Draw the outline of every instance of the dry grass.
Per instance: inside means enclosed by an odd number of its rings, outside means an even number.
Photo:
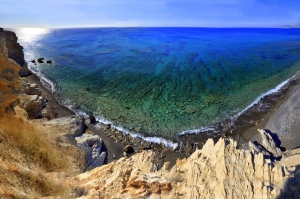
[[[21,170],[15,168],[11,169],[6,170],[2,169],[0,172],[1,181],[1,185],[7,189],[10,190],[10,194],[4,192],[2,197],[7,197],[9,194],[11,198],[39,198],[47,196],[68,196],[70,191],[67,187],[50,179],[41,172],[32,172]],[[25,191],[26,195],[21,193]],[[26,197],[27,194],[30,197]],[[1,192],[0,197],[1,199]]]
[[[9,106],[15,101],[18,99],[18,92],[20,84],[20,79],[18,75],[18,71],[20,70],[20,66],[10,60],[0,56],[0,107],[0,111],[2,111]]]
[[[17,148],[22,154],[26,154],[26,159],[35,163],[46,171],[48,172],[55,171],[64,171],[68,169],[71,164],[66,160],[65,155],[60,149],[59,147],[51,143],[52,138],[42,132],[46,130],[35,126],[23,118],[17,117],[9,113],[6,113],[5,116],[0,118],[0,127],[5,134],[8,143],[10,147]]]
[[[13,114],[12,107],[14,102],[18,101],[18,97],[20,84],[20,79],[17,73],[20,67],[10,60],[0,56],[0,198],[40,198],[46,196],[61,196],[64,198],[72,198],[74,194],[70,187],[65,184],[64,180],[56,176],[54,180],[52,173],[55,174],[56,172],[72,174],[79,170],[77,164],[82,164],[82,153],[79,152],[76,147],[68,146],[64,146],[57,142],[56,134],[52,134],[50,130],[42,125],[29,121],[25,118],[19,117]]]
[[[0,158],[9,168],[0,172],[0,184],[5,184],[10,187],[14,187],[18,190],[25,190],[29,189],[40,196],[62,196],[70,194],[71,190],[65,186],[63,180],[59,183],[54,181],[51,177],[47,177],[47,173],[52,172],[72,173],[76,167],[73,161],[75,160],[69,155],[76,154],[76,148],[71,147],[65,148],[54,142],[53,139],[48,134],[44,133],[46,129],[41,128],[41,126],[35,126],[27,120],[15,116],[10,113],[6,113],[5,116],[0,118],[0,149],[1,151]],[[20,169],[16,165],[21,165],[26,169]],[[28,169],[32,171],[28,173]]]

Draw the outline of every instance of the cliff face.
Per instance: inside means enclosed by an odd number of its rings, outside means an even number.
[[[15,33],[10,31],[5,31],[2,29],[0,29],[0,50],[1,52],[5,52],[5,54],[4,56],[12,59],[15,61],[22,67],[25,62],[24,57],[23,48],[17,41],[18,39]],[[6,49],[5,51],[4,47],[5,45]]]
[[[6,47],[6,38],[5,33],[3,29],[4,28],[0,28],[0,55],[3,57],[7,57],[8,55],[8,49]]]
[[[22,68],[13,60],[8,58],[8,50],[6,46],[6,38],[5,33],[6,32],[1,29],[0,30],[0,112],[8,107],[14,102],[18,99],[19,87],[19,80],[18,71]]]
[[[176,165],[168,171],[168,163],[159,171],[155,172],[153,152],[145,152],[137,154],[129,158],[123,158],[117,161],[95,169],[91,171],[78,176],[81,186],[87,190],[87,195],[81,197],[81,199],[86,199],[99,197],[102,198],[167,198],[171,199],[178,198],[216,198],[220,199],[224,198],[275,198],[279,197],[284,198],[297,198],[300,193],[300,187],[297,180],[291,175],[295,169],[294,165],[299,163],[288,164],[285,166],[269,162],[265,160],[263,154],[254,154],[250,151],[240,150],[236,149],[236,143],[231,140],[220,139],[215,145],[211,139],[207,141],[202,150],[198,150],[192,154],[189,158],[177,161]],[[284,187],[285,183],[293,185],[290,187]],[[295,156],[296,160],[300,156]]]
[[[3,31],[5,32],[6,40],[6,46],[8,50],[8,58],[10,58],[14,60],[21,66],[25,63],[24,57],[23,48],[17,41],[18,38],[17,37],[15,33],[10,31]]]
[[[25,62],[24,57],[23,48],[17,41],[18,39],[15,33],[10,31],[6,31],[2,29],[4,28],[0,28],[0,52],[3,57],[11,58],[11,59],[15,61],[22,67]]]

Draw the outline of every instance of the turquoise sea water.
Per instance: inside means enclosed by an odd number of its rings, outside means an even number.
[[[223,120],[234,116],[251,104],[261,95],[296,74],[300,67],[300,29],[232,29],[188,28],[95,28],[93,29],[62,29],[29,31],[15,30],[24,48],[25,57],[27,61],[41,57],[54,61],[52,65],[42,64],[30,64],[31,68],[55,83],[63,102],[87,113],[92,113],[121,127],[130,132],[139,133],[149,136],[160,136],[168,138],[172,138],[185,131],[201,129]]]

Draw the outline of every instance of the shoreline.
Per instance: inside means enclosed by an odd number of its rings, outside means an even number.
[[[180,148],[183,145],[195,145],[202,147],[205,142],[208,138],[212,138],[216,141],[221,137],[229,137],[235,139],[238,143],[238,147],[247,148],[246,143],[257,133],[256,128],[264,128],[264,126],[283,102],[289,98],[285,95],[289,95],[300,79],[300,74],[297,72],[294,76],[282,82],[274,88],[260,95],[256,100],[233,117],[215,123],[210,126],[204,127],[201,129],[188,130],[181,133],[171,141],[170,138],[160,137],[157,136],[153,137],[149,136],[149,137],[141,135],[140,133],[130,132],[121,127],[113,125],[110,121],[95,115],[97,122],[103,125],[109,125],[130,137],[144,140],[146,142],[160,144],[164,144],[166,148],[173,148],[173,150]],[[27,67],[33,72],[35,76],[39,78],[39,82],[48,92],[52,97],[63,109],[67,109],[71,112],[79,117],[89,118],[89,115],[85,112],[71,107],[71,105],[64,105],[62,99],[56,99],[60,97],[59,90],[56,90],[57,85],[53,82],[45,77],[37,71]],[[43,82],[46,82],[51,88],[46,87]],[[190,146],[185,146],[186,148]]]
[[[34,73],[29,76],[25,77],[29,82],[37,84],[40,91],[41,89],[42,93],[42,96],[47,100],[47,104],[53,107],[58,113],[57,118],[62,117],[70,115],[75,115],[76,113],[67,107],[63,105],[62,106],[54,96],[51,91],[50,91],[44,86],[40,80],[40,77]]]
[[[214,129],[196,134],[185,134],[180,136],[182,142],[193,142],[197,141],[203,143],[209,138],[213,138],[215,142],[222,137],[226,137],[234,139],[237,143],[237,148],[249,149],[248,143],[251,139],[252,141],[259,138],[257,129],[264,129],[269,120],[271,120],[274,115],[279,108],[287,101],[293,92],[295,88],[299,87],[300,78],[300,74],[298,73],[286,81],[286,83],[279,89],[275,92],[264,96],[253,106],[246,110],[240,115],[235,118],[225,120],[217,123],[213,125]],[[300,139],[293,142],[299,147]],[[287,149],[291,149],[291,147],[287,146],[282,146]]]
[[[127,145],[131,145],[135,148],[135,152],[139,152],[143,150],[148,150],[150,149],[157,152],[157,157],[159,159],[156,167],[161,168],[165,162],[169,161],[171,165],[175,165],[177,158],[182,159],[188,156],[178,151],[174,151],[174,149],[165,147],[158,143],[154,143],[143,140],[139,137],[134,137],[129,134],[122,132],[113,126],[109,124],[104,124],[98,121],[96,124],[90,124],[87,120],[85,123],[86,127],[86,132],[90,131],[99,136],[103,141],[104,148],[107,152],[107,157],[104,163],[106,164],[119,159],[123,157],[123,150]],[[30,70],[34,73],[24,78],[30,82],[37,84],[40,91],[42,91],[42,95],[45,100],[47,100],[47,105],[54,108],[54,109],[57,114],[57,118],[61,118],[67,116],[73,115],[77,115],[77,117],[83,117],[70,108],[60,103],[49,89],[42,83],[41,78],[32,70]],[[88,114],[87,116],[83,118],[88,119]]]
[[[123,157],[123,150],[125,146],[130,145],[135,149],[135,152],[140,152],[144,150],[151,150],[156,152],[157,168],[160,169],[165,162],[170,162],[170,166],[175,165],[177,159],[187,158],[195,151],[202,148],[206,141],[211,138],[216,142],[221,138],[231,138],[235,140],[238,148],[248,149],[248,143],[253,137],[257,140],[258,134],[257,128],[264,128],[268,120],[271,119],[274,113],[288,98],[296,86],[299,85],[300,74],[298,73],[288,80],[278,89],[274,92],[261,97],[260,100],[251,107],[235,118],[230,118],[221,122],[219,122],[213,125],[214,128],[204,132],[198,133],[180,135],[176,138],[176,142],[172,142],[164,138],[156,137],[144,138],[143,136],[136,134],[132,134],[121,129],[109,123],[105,123],[97,121],[97,125],[91,124],[87,124],[87,131],[91,131],[99,136],[103,139],[105,147],[108,153],[105,163],[109,163],[122,157]],[[58,117],[62,117],[68,115],[76,115],[81,118],[83,115],[60,103],[56,98],[55,93],[56,91],[52,92],[42,83],[41,79],[46,77],[40,77],[35,73],[28,77],[28,80],[39,85],[39,88],[42,88],[42,92],[46,94],[48,101],[55,109],[58,113]],[[85,115],[84,119],[88,119],[88,114],[82,111]],[[166,142],[162,144],[162,139]],[[287,145],[283,147],[289,149]],[[263,111],[260,109],[263,107]]]

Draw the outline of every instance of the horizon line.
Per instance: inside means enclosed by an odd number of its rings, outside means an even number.
[[[220,29],[233,28],[231,29],[238,28],[236,29],[241,28],[287,28],[285,29],[294,28],[298,28],[300,27],[296,27],[285,25],[287,26],[219,26],[221,27],[213,26],[85,26],[81,26],[75,27],[77,26],[71,27],[6,27],[8,28],[2,27],[4,29],[31,29],[29,28],[35,29],[33,28],[40,29],[75,29],[92,28],[90,29],[97,28],[211,28]]]

